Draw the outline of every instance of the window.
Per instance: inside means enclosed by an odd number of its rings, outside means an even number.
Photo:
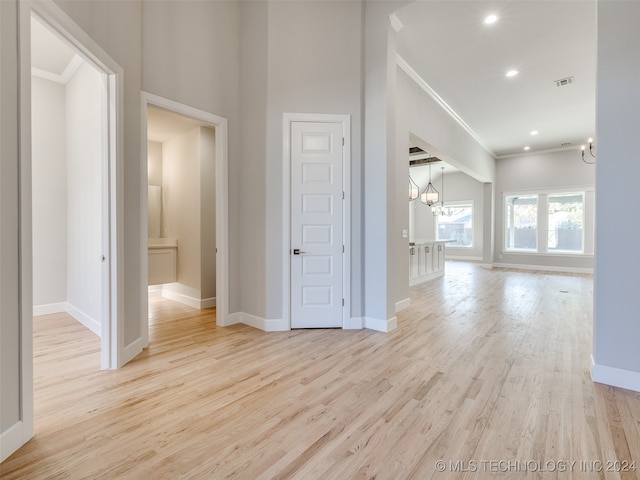
[[[527,196],[510,196],[506,197],[506,228],[505,243],[506,250],[522,250],[537,251],[538,195],[529,195]]]
[[[548,240],[547,247],[548,251],[582,253],[584,248],[584,193],[569,193],[569,194],[548,195]]]
[[[446,247],[472,247],[473,243],[473,208],[472,204],[458,204],[456,205],[445,205],[444,214],[436,216],[437,227],[436,232],[437,240],[455,240],[455,242],[448,243]]]

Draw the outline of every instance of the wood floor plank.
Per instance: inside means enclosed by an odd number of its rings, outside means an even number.
[[[35,438],[0,466],[1,479],[261,479],[421,479],[640,478],[640,394],[591,382],[589,369],[592,346],[592,277],[585,275],[538,273],[504,269],[486,270],[473,263],[448,262],[446,277],[411,288],[411,306],[398,314],[398,328],[388,334],[366,330],[301,330],[267,333],[242,325],[215,327],[215,309],[196,310],[164,299],[150,300],[150,347],[119,371],[100,371],[99,339],[65,314],[34,318]],[[575,461],[571,471],[539,471],[540,466]],[[625,462],[637,470],[606,472],[607,462]]]

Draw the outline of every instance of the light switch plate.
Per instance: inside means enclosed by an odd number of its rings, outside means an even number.
[[[407,229],[403,229],[402,232],[402,238],[408,238],[408,231]]]

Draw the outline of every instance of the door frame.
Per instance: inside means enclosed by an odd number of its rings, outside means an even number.
[[[342,293],[344,300],[344,305],[342,311],[342,329],[354,328],[351,322],[351,178],[351,129],[350,124],[351,116],[346,114],[283,113],[283,184],[282,188],[283,220],[283,248],[282,252],[283,262],[283,299],[282,308],[284,324],[291,328],[291,216],[291,124],[295,122],[330,123],[341,123],[344,141],[343,152],[343,189],[345,196],[343,204],[343,243],[345,250],[342,258],[343,282]]]
[[[31,332],[33,305],[32,243],[31,130],[31,16],[34,16],[59,37],[70,45],[72,49],[103,76],[104,85],[102,102],[104,110],[103,141],[102,145],[103,187],[102,215],[103,221],[103,254],[107,264],[103,271],[102,287],[101,350],[101,369],[117,369],[124,363],[123,286],[123,231],[124,227],[123,210],[123,118],[123,69],[59,7],[52,2],[40,1],[20,1],[20,45],[19,49],[20,73],[20,184],[21,252],[20,256],[21,284],[21,312],[23,332]],[[23,349],[23,361],[27,353]],[[32,347],[28,348],[32,357]]]
[[[18,267],[19,285],[20,361],[19,369],[20,383],[20,429],[12,429],[11,439],[6,440],[10,450],[15,450],[34,435],[33,344],[33,283],[32,214],[31,89],[31,16],[35,16],[58,36],[71,45],[80,56],[105,76],[104,103],[107,119],[103,134],[103,170],[109,175],[104,179],[107,187],[104,194],[109,200],[103,207],[103,245],[107,266],[103,271],[103,317],[101,321],[101,369],[117,369],[124,361],[123,331],[123,257],[123,184],[122,170],[124,153],[123,142],[123,69],[53,1],[25,0],[18,3],[18,134],[19,150],[18,154],[19,180],[18,188],[19,242]]]
[[[140,287],[142,311],[141,334],[144,349],[148,346],[149,339],[148,316],[148,196],[147,107],[151,105],[182,115],[193,118],[207,124],[215,130],[215,147],[216,227],[216,326],[230,326],[228,294],[229,290],[228,205],[228,122],[226,118],[153,94],[141,91],[141,170],[140,199],[143,213],[140,227],[141,249],[141,283]]]

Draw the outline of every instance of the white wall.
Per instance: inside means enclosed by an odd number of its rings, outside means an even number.
[[[162,145],[162,171],[163,209],[162,214],[163,236],[178,239],[177,282],[163,286],[163,289],[199,300],[215,297],[215,146],[214,130],[204,127],[198,127],[188,132],[165,141]]]
[[[67,301],[67,173],[66,150],[66,102],[65,85],[33,76],[32,81],[32,217],[33,231],[33,306],[62,303]]]
[[[216,298],[216,174],[216,157],[215,130],[207,127],[200,127],[200,134],[200,222],[201,246],[200,257],[201,279],[201,299]]]
[[[582,162],[579,150],[569,150],[554,153],[522,155],[517,157],[500,159],[496,161],[495,240],[495,263],[500,264],[569,269],[592,269],[594,262],[593,258],[594,246],[594,201],[595,167]],[[585,200],[585,256],[554,254],[541,255],[521,254],[504,252],[504,193],[519,193],[541,191],[567,192],[584,190],[588,189]]]
[[[101,75],[92,67],[84,62],[66,85],[66,142],[67,162],[66,166],[67,186],[67,300],[78,313],[85,316],[96,325],[100,325],[102,313],[102,273],[103,263],[100,256],[104,253],[102,238],[103,232],[102,189],[103,175],[103,125],[102,118],[104,113],[102,107],[103,96]]]
[[[640,251],[638,244],[640,225],[634,209],[640,175],[640,164],[637,160],[638,133],[640,129],[640,96],[638,51],[640,51],[640,31],[637,20],[640,16],[640,2],[611,1],[598,3],[598,66],[597,99],[597,209],[594,342],[594,367],[593,374],[594,380],[640,391],[640,356],[637,351],[640,328],[638,308],[638,273],[640,269]]]
[[[148,165],[148,185],[162,186],[163,171],[162,158],[162,144],[154,141],[147,141]]]
[[[201,281],[200,276],[200,252],[201,248],[200,225],[200,162],[199,127],[188,132],[163,142],[163,210],[162,214],[163,236],[178,239],[177,281],[174,290],[194,298],[200,298]]]

